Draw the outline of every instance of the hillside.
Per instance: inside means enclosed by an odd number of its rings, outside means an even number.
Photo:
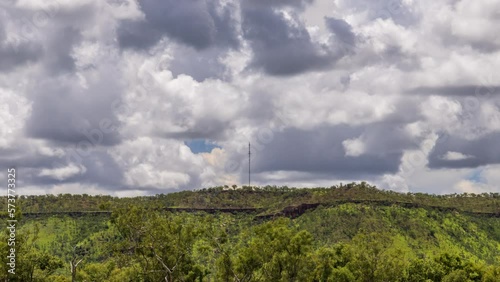
[[[17,274],[8,281],[255,281],[500,281],[500,221],[499,214],[500,198],[498,194],[440,196],[423,194],[404,194],[379,190],[364,183],[352,184],[328,188],[300,189],[277,187],[230,189],[222,187],[137,198],[114,198],[107,196],[69,195],[24,197],[20,200],[24,214],[17,232],[18,253]],[[0,248],[7,253],[7,234],[2,234]],[[6,256],[1,267],[6,268]]]
[[[25,213],[101,211],[110,211],[117,208],[132,205],[160,209],[168,208],[177,209],[255,209],[264,214],[274,214],[288,207],[306,204],[334,205],[353,202],[380,205],[389,205],[396,204],[408,207],[417,207],[434,208],[442,210],[454,210],[464,212],[496,216],[500,215],[500,193],[433,195],[421,193],[399,193],[392,191],[380,190],[363,182],[359,184],[352,183],[324,188],[301,188],[268,186],[262,187],[252,187],[244,186],[239,188],[225,187],[216,187],[203,189],[195,191],[184,191],[173,193],[131,198],[119,198],[108,196],[75,195],[67,194],[36,196],[21,196],[18,201]]]

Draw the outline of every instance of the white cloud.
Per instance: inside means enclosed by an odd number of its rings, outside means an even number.
[[[363,141],[358,138],[356,139],[349,139],[342,142],[342,143],[344,147],[346,156],[356,157],[364,153],[365,151],[365,147]]]
[[[0,129],[0,149],[8,148],[11,146],[22,137],[22,130],[24,123],[30,112],[31,108],[31,103],[24,97],[8,89],[3,89],[0,85],[0,123],[2,126]]]
[[[472,158],[472,156],[466,155],[462,153],[459,152],[449,151],[441,158],[444,160],[452,161],[463,160],[467,159]]]
[[[40,173],[39,172],[39,176],[47,176],[61,181],[69,178],[79,174],[83,174],[86,172],[86,168],[84,166],[80,165],[70,164],[69,166],[60,168],[52,169],[42,169]]]
[[[479,194],[484,193],[490,190],[490,188],[487,184],[475,182],[468,180],[462,180],[455,184],[453,188],[459,193],[470,193]]]
[[[384,175],[382,178],[381,182],[384,188],[385,187],[386,187],[391,190],[405,193],[410,191],[410,190],[406,181],[402,176],[398,175]]]

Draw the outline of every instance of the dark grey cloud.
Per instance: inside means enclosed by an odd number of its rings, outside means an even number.
[[[411,89],[407,92],[411,94],[430,95],[453,96],[474,96],[481,97],[500,94],[500,85],[448,85],[446,86],[437,86],[431,87],[425,86]]]
[[[331,65],[333,59],[328,49],[313,42],[308,31],[302,23],[296,26],[289,22],[282,13],[268,8],[257,9],[251,8],[247,8],[242,11],[243,15],[243,21],[242,28],[245,39],[248,40],[253,51],[253,58],[249,68],[264,70],[267,73],[273,75],[292,75],[307,71],[324,68]]]
[[[74,146],[59,147],[64,151],[63,155],[52,155],[54,156],[43,155],[37,152],[27,152],[23,147],[4,149],[0,149],[0,168],[4,169],[14,167],[22,170],[21,177],[24,186],[31,185],[49,185],[69,183],[80,183],[97,184],[102,188],[111,190],[118,189],[122,189],[123,172],[116,163],[105,151],[92,149],[83,154],[79,153]],[[83,173],[76,173],[63,178],[59,180],[53,176],[40,173],[45,170],[53,170],[64,169],[70,165],[81,167]],[[81,193],[81,191],[73,191],[76,193]]]
[[[315,1],[313,0],[254,0],[252,1],[243,1],[242,4],[243,6],[248,7],[270,8],[287,6],[292,7],[299,8],[303,8],[313,3]]]
[[[325,23],[329,30],[336,35],[336,37],[340,42],[344,43],[348,46],[354,46],[355,44],[356,37],[352,30],[352,27],[345,21],[341,19],[337,19],[332,17],[326,17],[325,19]]]
[[[71,54],[75,45],[81,42],[81,35],[78,29],[71,27],[58,27],[54,29],[54,33],[49,37],[51,37],[47,44],[44,59],[43,58],[44,66],[48,72],[54,75],[72,73],[75,69],[75,61]]]
[[[122,48],[127,48],[146,49],[157,43],[161,39],[162,35],[161,32],[154,29],[151,29],[147,22],[141,21],[124,20],[120,24],[117,31],[118,35],[117,34],[119,43]]]
[[[25,126],[25,131],[29,137],[43,139],[58,143],[72,143],[76,144],[82,141],[87,141],[96,146],[117,144],[120,140],[117,132],[104,132],[101,128],[109,128],[102,123],[111,124],[115,127],[120,125],[114,110],[114,105],[119,104],[119,98],[122,93],[117,81],[109,83],[107,79],[101,79],[85,88],[78,85],[77,80],[73,79],[65,80],[65,76],[57,79],[36,83],[31,90],[33,99],[33,103],[31,115]],[[109,79],[113,80],[115,76],[111,73],[102,72],[101,75],[108,75]],[[117,70],[108,70],[112,72]]]
[[[272,142],[263,146],[263,150],[254,152],[253,171],[258,172],[283,171],[294,171],[324,174],[325,173],[339,177],[344,177],[352,179],[361,179],[367,175],[379,175],[385,173],[396,173],[399,167],[402,155],[402,150],[409,146],[398,142],[405,138],[398,137],[399,131],[392,131],[388,128],[382,131],[380,127],[366,132],[366,128],[343,126],[324,126],[310,130],[304,130],[289,128],[275,134]],[[370,148],[366,153],[356,157],[347,156],[342,141],[359,137],[363,133],[371,136],[367,141]],[[395,139],[393,143],[383,143]]]
[[[157,43],[162,38],[166,36],[187,45],[199,50],[207,48],[214,45],[235,48],[239,45],[234,15],[235,11],[235,7],[231,4],[222,7],[218,1],[206,0],[197,0],[183,1],[167,0],[163,1],[157,0],[141,0],[140,3],[141,8],[145,15],[145,19],[141,21],[133,21],[127,20],[122,22],[117,30],[119,43],[124,48],[146,49]]]
[[[168,68],[176,78],[180,74],[185,74],[190,76],[197,81],[200,82],[204,81],[205,79],[214,78],[227,80],[231,78],[227,73],[227,67],[219,59],[226,53],[217,48],[209,48],[202,50],[195,50],[191,48],[178,48],[174,51],[173,58],[168,67]]]
[[[362,137],[363,142],[365,143],[366,151],[370,154],[400,153],[408,149],[417,149],[422,139],[413,137],[404,127],[407,124],[399,122],[390,122],[384,119],[384,121],[371,124],[365,128]]]
[[[206,118],[195,121],[197,122],[189,128],[183,131],[167,132],[160,133],[159,136],[165,138],[169,138],[185,140],[186,139],[201,139],[220,140],[226,137],[227,132],[231,130],[231,122],[218,120],[211,118]]]
[[[420,110],[419,105],[422,101],[417,97],[407,97],[404,99],[399,99],[395,104],[395,109],[392,113],[387,115],[381,122],[389,125],[390,126],[402,126],[416,122],[422,119],[423,117]]]
[[[43,54],[43,50],[41,45],[35,42],[21,39],[14,41],[8,42],[7,37],[4,26],[4,22],[0,20],[0,72],[6,72],[10,71],[19,66],[21,66],[30,62],[34,62],[40,59]]]
[[[67,183],[75,183],[97,184],[104,188],[113,189],[122,188],[122,182],[124,177],[123,172],[112,157],[108,154],[100,150],[92,150],[87,153],[89,154],[81,155],[75,154],[75,150],[69,150],[64,157],[46,164],[46,168],[55,169],[63,169],[69,165],[77,165],[83,167],[82,171],[66,178],[59,180],[49,175],[33,175],[29,178],[33,183],[47,185]]]
[[[24,65],[30,62],[35,62],[40,58],[43,53],[41,46],[34,44],[24,43],[19,44],[21,45],[16,46],[12,44],[0,44],[0,72],[11,71],[16,67]]]
[[[41,154],[28,151],[24,148],[12,148],[4,148],[0,149],[0,168],[5,169],[9,167],[39,168],[44,167],[48,164],[58,160],[58,157],[39,155]]]
[[[3,10],[4,14],[0,20],[0,65],[0,70],[7,69],[30,62],[40,62],[50,75],[57,75],[74,71],[75,65],[72,55],[73,47],[82,41],[81,30],[88,26],[90,22],[94,22],[97,12],[97,5],[91,2],[83,4],[77,4],[76,8],[72,9],[56,1],[48,1],[43,8],[18,5],[4,5]],[[10,26],[10,43],[4,42],[6,38],[3,25],[7,22]]]
[[[443,43],[451,47],[458,48],[463,48],[463,46],[469,46],[472,48],[477,50],[482,53],[494,53],[500,50],[500,43],[493,41],[497,39],[493,36],[490,36],[483,38],[472,40],[470,39],[458,38],[455,36],[449,34],[445,34],[441,39],[443,40]]]
[[[278,107],[276,100],[273,95],[268,89],[257,88],[256,90],[252,92],[246,108],[244,114],[250,121],[254,122],[256,126],[267,123],[268,121],[276,119],[276,115],[278,112],[276,108]]]
[[[495,149],[500,143],[500,133],[495,132],[473,140],[469,140],[458,136],[448,135],[437,142],[429,156],[429,162],[428,166],[431,168],[472,168],[492,164],[496,164],[500,163],[500,151]],[[445,157],[448,152],[456,152],[466,156],[462,159],[452,160],[445,158]]]
[[[309,181],[313,179],[303,173],[309,173],[320,179],[336,179],[340,178],[363,179],[374,178],[386,173],[392,173],[398,169],[404,151],[418,149],[425,135],[416,137],[408,131],[406,125],[418,121],[422,118],[418,106],[418,100],[414,98],[402,99],[396,103],[394,112],[385,116],[382,120],[363,125],[339,125],[335,126],[325,125],[306,130],[296,128],[288,121],[284,120],[277,108],[280,104],[277,98],[263,89],[256,89],[252,96],[246,113],[253,127],[262,129],[253,135],[254,152],[252,166],[253,172],[295,171],[303,174],[287,176],[287,181]],[[229,160],[226,167],[226,171],[235,171],[240,168],[240,176],[243,182],[248,168],[245,159],[245,151],[240,150],[230,154]],[[363,143],[363,152],[358,156],[347,156],[344,141],[350,141],[356,139]],[[274,129],[271,134],[267,128],[272,124]]]
[[[33,166],[15,163],[10,163],[8,167],[16,167],[18,178],[16,179],[18,184],[24,188],[28,187],[38,189],[45,189],[54,185],[60,185],[68,193],[81,194],[89,192],[84,190],[70,190],[71,185],[76,183],[80,185],[84,184],[95,185],[101,191],[108,191],[104,193],[112,193],[118,191],[135,188],[123,185],[123,173],[112,158],[101,152],[93,152],[79,165],[80,171],[69,173],[60,179],[56,178],[57,172],[52,175],[46,174],[48,170],[64,170],[68,168],[65,164],[65,160],[60,158],[45,158],[42,166]],[[30,192],[23,191],[22,194],[29,194]],[[0,167],[2,167],[2,161],[0,157]]]

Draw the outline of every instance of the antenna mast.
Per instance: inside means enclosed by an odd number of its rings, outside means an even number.
[[[248,148],[248,158],[249,162],[248,173],[248,185],[250,188],[250,175],[251,171],[250,167],[251,163],[251,156],[250,143],[249,141]]]

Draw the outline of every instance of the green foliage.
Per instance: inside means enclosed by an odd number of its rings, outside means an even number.
[[[72,195],[22,197],[19,202],[25,212],[19,219],[16,241],[17,261],[15,277],[7,277],[7,257],[2,255],[0,280],[17,281],[101,281],[106,282],[141,281],[244,282],[302,281],[309,282],[344,281],[368,282],[389,281],[413,282],[428,281],[474,281],[493,282],[500,281],[500,219],[496,216],[500,206],[500,196],[496,194],[442,196],[419,194],[404,194],[379,190],[365,183],[350,184],[327,188],[299,189],[285,187],[220,187],[162,195],[120,199],[107,196]],[[8,253],[7,235],[6,231],[0,233],[0,251]],[[183,212],[166,208],[185,208]],[[241,208],[259,209],[239,212]]]
[[[243,235],[243,239],[236,248],[234,261],[230,264],[234,266],[234,276],[241,281],[303,281],[307,278],[304,274],[309,267],[308,255],[311,251],[312,241],[312,235],[308,232],[304,230],[298,231],[290,226],[290,221],[282,218],[278,220],[264,223],[249,230]]]

